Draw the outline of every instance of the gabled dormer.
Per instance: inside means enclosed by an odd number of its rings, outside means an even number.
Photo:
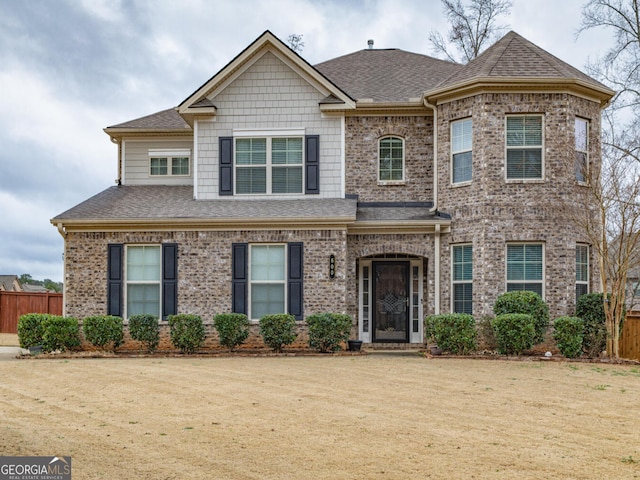
[[[342,122],[340,116],[327,115],[332,112],[355,108],[355,102],[344,92],[279,40],[271,32],[267,31],[179,105],[176,110],[194,130],[194,196],[198,199],[233,198],[253,199],[280,198],[303,198],[310,194],[328,198],[339,198],[345,196],[342,175],[344,162]]]

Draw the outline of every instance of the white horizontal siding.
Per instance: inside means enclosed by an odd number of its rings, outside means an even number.
[[[179,138],[159,138],[155,139],[137,139],[125,141],[124,156],[124,184],[129,185],[193,185],[193,151],[192,153],[193,142],[191,139]],[[149,149],[175,150],[173,149],[190,150],[190,163],[189,176],[151,176],[149,172]]]

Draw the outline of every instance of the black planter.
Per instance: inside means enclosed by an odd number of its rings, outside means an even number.
[[[37,355],[41,353],[42,353],[42,346],[38,345],[39,346],[32,346],[28,347],[28,349],[31,355]]]
[[[360,351],[362,345],[362,341],[360,340],[348,340],[348,350],[351,351]]]

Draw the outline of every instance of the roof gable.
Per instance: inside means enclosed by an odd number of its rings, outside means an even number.
[[[274,35],[267,30],[229,63],[182,102],[177,108],[178,112],[189,121],[189,117],[195,115],[215,115],[215,107],[211,102],[207,103],[207,99],[211,98],[224,89],[268,52],[274,55],[321,92],[327,97],[332,97],[339,100],[342,107],[354,108],[355,105],[352,98],[321,73],[309,64]],[[328,105],[335,105],[333,102]]]

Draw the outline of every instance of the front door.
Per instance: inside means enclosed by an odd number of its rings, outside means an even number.
[[[391,261],[377,262],[372,263],[373,277],[373,295],[372,310],[373,326],[373,342],[409,342],[409,322],[410,286],[409,282],[410,262],[406,261]]]

